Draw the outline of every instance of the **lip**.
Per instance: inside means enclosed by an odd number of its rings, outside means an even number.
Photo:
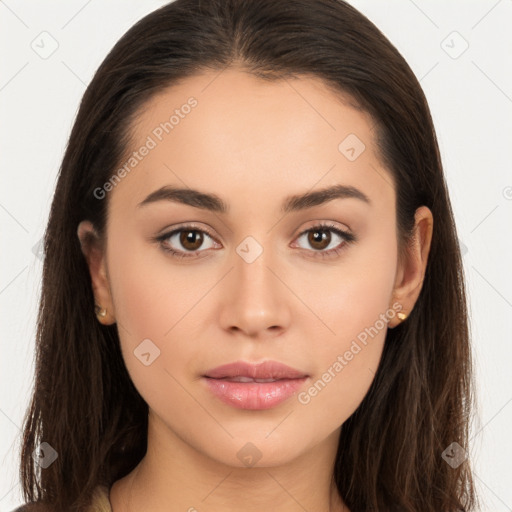
[[[250,363],[243,361],[238,361],[220,366],[209,370],[205,373],[204,377],[208,377],[218,379],[242,376],[255,379],[296,379],[309,376],[306,373],[286,365],[277,361],[268,360],[261,363]]]
[[[305,373],[276,361],[267,361],[257,364],[253,364],[242,361],[232,363],[220,366],[208,371],[201,377],[208,389],[223,402],[232,406],[243,409],[260,410],[269,409],[276,406],[295,394],[310,376]],[[274,379],[274,382],[242,382],[230,380],[239,378],[264,379]]]

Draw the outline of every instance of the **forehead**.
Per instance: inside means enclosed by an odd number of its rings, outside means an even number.
[[[184,79],[151,97],[140,111],[132,129],[136,142],[142,142],[149,132],[157,138],[174,139],[177,143],[190,136],[187,127],[201,130],[195,133],[196,137],[207,135],[216,137],[216,142],[225,141],[231,143],[230,152],[250,151],[255,144],[267,144],[274,140],[275,144],[284,146],[288,142],[305,142],[306,137],[314,137],[320,133],[340,136],[345,129],[350,128],[362,138],[370,139],[373,122],[370,116],[359,108],[348,94],[336,91],[317,77],[308,76],[273,80],[264,80],[240,69],[228,69],[220,71],[209,71]],[[276,141],[272,137],[277,131],[282,136]],[[166,129],[162,125],[170,122]]]
[[[354,106],[348,96],[336,92],[314,77],[289,78],[272,81],[263,80],[238,69],[227,69],[220,72],[209,71],[187,78],[152,97],[145,104],[131,127],[132,141],[126,160],[122,163],[129,171],[114,192],[114,196],[129,198],[132,208],[158,187],[169,184],[207,190],[221,196],[244,189],[249,198],[251,190],[256,195],[263,189],[269,197],[285,190],[285,195],[304,192],[318,184],[318,188],[340,183],[364,188],[367,195],[378,197],[395,193],[382,187],[385,182],[390,183],[376,154],[374,124],[370,116]]]

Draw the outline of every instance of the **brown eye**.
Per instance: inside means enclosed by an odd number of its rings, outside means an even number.
[[[329,230],[323,229],[315,229],[309,231],[308,236],[308,243],[310,243],[312,247],[318,250],[322,250],[328,247],[330,243],[331,239],[331,235]]]
[[[306,242],[309,247],[305,247],[315,256],[324,257],[336,256],[342,251],[351,243],[356,241],[356,236],[351,233],[342,230],[331,224],[320,224],[302,232],[297,239],[299,239],[307,235]],[[331,248],[327,249],[334,240],[335,243],[337,238],[339,239],[338,244]]]
[[[204,237],[202,231],[192,230],[183,230],[180,232],[180,236],[179,240],[183,247],[188,250],[193,251],[198,250],[201,246],[203,242]]]
[[[192,257],[197,257],[207,249],[212,248],[214,239],[207,231],[193,227],[187,227],[185,226],[164,234],[155,238],[155,241],[158,241],[162,249],[170,253],[174,256],[181,258]],[[210,239],[210,245],[204,245]]]

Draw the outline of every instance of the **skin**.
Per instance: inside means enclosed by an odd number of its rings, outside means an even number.
[[[134,471],[112,485],[110,499],[114,512],[145,510],[226,512],[231,510],[296,512],[306,510],[348,511],[331,478],[341,425],[360,405],[377,371],[387,330],[401,322],[395,315],[307,405],[294,396],[273,408],[261,411],[234,409],[211,394],[200,378],[208,369],[237,360],[257,362],[272,358],[311,375],[300,391],[308,390],[350,347],[354,339],[397,302],[407,314],[412,310],[422,287],[433,228],[432,214],[426,206],[417,209],[414,245],[403,262],[398,261],[395,198],[391,178],[375,151],[372,118],[349,105],[317,79],[306,77],[266,83],[234,67],[219,73],[209,72],[194,76],[156,96],[145,107],[134,127],[134,152],[155,128],[193,95],[199,103],[108,195],[109,205],[106,244],[86,242],[86,234],[95,232],[90,222],[82,221],[77,232],[89,265],[96,302],[108,310],[103,324],[117,323],[125,364],[136,387],[149,406],[148,452]],[[231,208],[227,216],[164,200],[137,208],[138,202],[163,185],[185,186],[220,196]],[[282,214],[279,209],[285,197],[337,184],[355,186],[370,198],[371,206],[355,198],[336,199],[303,211]],[[167,241],[175,250],[190,251],[197,247],[199,258],[175,259],[150,238],[193,221],[197,229],[209,229],[216,240],[205,234],[202,244],[181,244],[178,235]],[[330,231],[331,241],[314,247],[303,232],[321,221],[328,221],[358,237],[339,254],[324,258],[317,255],[346,242]],[[132,351],[147,337],[162,351],[150,366],[144,366]],[[337,148],[348,134],[356,134],[367,148],[351,162]],[[235,250],[247,236],[252,236],[264,250],[256,260],[248,264]],[[262,456],[254,466],[248,468],[236,455],[250,441]]]

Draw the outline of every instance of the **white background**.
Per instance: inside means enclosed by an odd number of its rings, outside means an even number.
[[[464,260],[469,292],[479,408],[473,427],[470,449],[478,490],[486,512],[512,511],[512,483],[510,427],[512,423],[512,379],[510,369],[512,358],[512,276],[510,270],[512,250],[512,0],[447,1],[417,0],[350,0],[379,27],[403,55],[423,85],[434,118],[460,238],[465,248]],[[0,300],[1,314],[0,349],[0,511],[10,511],[22,502],[18,478],[18,453],[20,445],[20,428],[33,381],[34,334],[42,265],[33,250],[43,235],[60,162],[81,97],[93,74],[114,43],[140,18],[167,2],[161,1],[80,0],[35,2],[10,0],[0,1],[0,176]],[[57,50],[44,60],[32,48],[44,30],[59,44]]]

